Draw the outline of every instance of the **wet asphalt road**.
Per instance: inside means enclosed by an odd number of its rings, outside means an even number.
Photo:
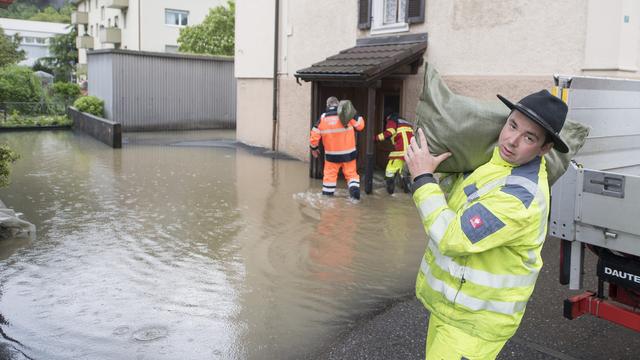
[[[521,325],[517,333],[505,346],[498,359],[557,359],[564,360],[587,359],[593,360],[610,359],[620,360],[633,359],[640,359],[640,334],[622,327],[591,316],[586,316],[573,320],[567,320],[562,315],[563,300],[582,291],[572,291],[558,283],[559,241],[549,237],[543,249],[544,265]],[[428,319],[428,313],[412,294],[404,294],[398,300],[379,313],[370,315],[357,323],[353,330],[343,336],[324,353],[319,355],[317,359],[424,359],[424,344]],[[596,289],[595,269],[596,258],[587,251],[585,258],[585,289]]]

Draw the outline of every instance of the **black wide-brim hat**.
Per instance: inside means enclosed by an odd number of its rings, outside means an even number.
[[[498,94],[497,97],[508,107],[512,110],[517,110],[519,111],[545,129],[548,137],[549,135],[554,144],[554,149],[562,153],[567,153],[569,149],[567,145],[559,134],[564,124],[568,110],[567,105],[559,98],[553,95],[546,90],[542,90],[536,93],[528,95],[515,104]]]

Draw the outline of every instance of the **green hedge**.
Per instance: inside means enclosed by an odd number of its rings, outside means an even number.
[[[74,102],[73,106],[82,112],[88,113],[96,116],[103,117],[104,111],[104,102],[100,99],[94,96],[84,96],[79,98]]]
[[[29,116],[21,115],[16,112],[8,116],[6,120],[0,119],[0,128],[31,127],[56,126],[68,126],[72,125],[72,120],[65,115],[51,115]]]

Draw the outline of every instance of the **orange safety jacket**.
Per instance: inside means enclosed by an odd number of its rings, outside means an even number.
[[[382,141],[390,137],[392,142],[394,145],[394,151],[389,153],[389,159],[403,159],[410,142],[413,136],[413,131],[412,124],[405,120],[397,117],[397,121],[391,118],[388,118],[386,124],[386,130],[377,135],[377,140]]]
[[[364,129],[364,118],[356,114],[356,119],[351,119],[346,128],[342,125],[337,112],[337,107],[329,107],[326,112],[321,115],[315,126],[311,129],[310,138],[310,146],[312,150],[318,149],[319,144],[322,139],[325,152],[325,160],[331,162],[347,162],[357,158],[355,131],[360,131]]]

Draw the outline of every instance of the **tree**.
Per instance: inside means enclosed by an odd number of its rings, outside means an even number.
[[[51,56],[42,59],[45,66],[52,68],[55,77],[55,81],[71,81],[71,76],[78,61],[78,53],[75,47],[75,40],[77,36],[77,28],[72,25],[71,30],[68,34],[58,35],[50,39],[49,51]]]
[[[229,0],[228,7],[220,6],[210,9],[209,13],[201,24],[191,26],[181,29],[180,34],[177,40],[180,52],[185,52],[202,54],[234,56],[234,50],[235,12],[235,1]]]
[[[70,4],[67,4],[58,10],[57,10],[51,6],[46,7],[46,8],[30,17],[29,20],[40,21],[67,23],[71,23],[71,14],[74,9]]]
[[[50,5],[50,1],[30,0],[17,0],[6,9],[0,9],[0,17],[39,21],[44,21],[66,23],[70,23],[71,14],[74,9],[74,5],[70,3],[66,3],[58,9]]]
[[[20,39],[17,35],[12,38],[5,36],[4,30],[0,27],[0,67],[7,65],[15,64],[25,59],[25,54],[24,50],[19,50]]]
[[[11,65],[0,68],[0,102],[39,102],[44,96],[40,80],[36,77],[31,69],[24,66]]]
[[[43,63],[44,62],[40,59],[37,59],[31,68],[34,72],[41,71],[51,74],[53,74],[54,73],[53,68]]]
[[[6,9],[0,9],[0,17],[18,19],[28,19],[36,14],[39,10],[37,6],[23,2],[16,1]]]

